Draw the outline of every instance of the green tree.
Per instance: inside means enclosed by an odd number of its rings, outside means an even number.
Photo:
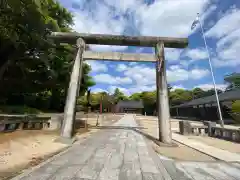
[[[19,1],[13,0],[1,1],[0,18],[0,68],[0,83],[5,85],[0,90],[0,103],[7,105],[25,105],[35,107],[41,109],[63,110],[67,89],[75,52],[75,48],[69,45],[53,44],[46,36],[53,31],[71,31],[71,27],[73,23],[72,14],[55,0],[23,0]],[[88,87],[94,85],[92,78],[88,74],[91,69],[87,64],[84,63],[82,79],[82,84],[80,90],[80,95],[84,94]]]
[[[235,123],[239,124],[240,122],[240,100],[237,100],[233,102],[232,105],[232,110],[231,114],[232,116],[235,121]]]
[[[124,95],[124,93],[119,90],[121,89],[117,88],[116,88],[113,94],[113,96],[115,104],[117,103],[121,100],[128,100],[128,97]]]
[[[135,93],[131,95],[130,95],[129,99],[132,100],[136,100],[137,101],[142,99],[142,93],[138,92],[139,93]]]
[[[146,112],[148,114],[154,114],[154,113],[156,110],[156,91],[152,91],[154,92],[142,92],[141,98],[143,102],[144,106],[144,112]]]
[[[205,91],[200,88],[194,88],[192,91],[193,98],[195,99],[200,98],[204,96]]]
[[[228,87],[225,89],[228,91],[234,89],[240,88],[240,73],[237,73],[235,72],[229,75],[225,76],[224,80],[228,83]]]
[[[181,104],[188,101],[192,100],[192,92],[188,90],[180,89],[176,89],[173,91],[171,91],[170,96],[169,94],[171,100],[170,105],[174,105]]]
[[[215,91],[212,87],[212,89],[205,91],[204,92],[202,97],[211,96],[211,95],[215,95]],[[222,90],[218,89],[217,90],[218,95],[219,94],[223,92]]]

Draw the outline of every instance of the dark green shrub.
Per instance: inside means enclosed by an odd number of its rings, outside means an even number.
[[[237,101],[233,102],[232,107],[232,116],[236,123],[239,124],[240,122],[240,100],[235,100]]]
[[[5,114],[39,114],[41,111],[37,109],[25,106],[0,106],[0,113]]]

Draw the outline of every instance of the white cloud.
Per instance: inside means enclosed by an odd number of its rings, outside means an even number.
[[[74,24],[73,29],[78,32],[81,33],[105,34],[108,34],[119,35],[123,33],[125,28],[126,22],[123,17],[124,16],[119,16],[119,19],[113,18],[117,15],[115,11],[114,11],[108,6],[104,3],[99,2],[101,1],[97,1],[95,2],[87,2],[89,3],[89,7],[88,8],[84,7],[80,12],[73,12],[74,16]],[[90,48],[96,51],[106,51],[106,49],[109,49],[109,51],[116,51],[123,50],[127,47],[125,46],[101,46],[91,45]],[[84,6],[84,2],[79,1],[77,5]]]
[[[116,69],[118,72],[122,72],[126,70],[127,70],[127,66],[124,64],[119,64]]]
[[[206,32],[206,35],[207,37],[220,38],[226,35],[227,35],[233,31],[239,28],[240,28],[240,10],[235,8],[233,8],[233,9],[221,18],[211,29]]]
[[[98,83],[111,84],[131,84],[132,82],[132,80],[128,77],[115,77],[109,74],[99,74],[94,76],[94,80]]]
[[[208,0],[179,0],[177,1],[173,0],[169,0],[159,1],[159,0],[148,6],[144,5],[140,6],[137,10],[137,21],[140,25],[141,34],[146,35],[166,36],[181,37],[185,37],[192,33],[190,28],[193,21],[196,17],[196,13],[204,14],[206,7],[210,1]],[[209,10],[214,10],[214,7]],[[209,11],[206,13],[210,14]],[[203,16],[206,18],[206,15]]]
[[[168,68],[171,70],[177,70],[182,68],[178,65],[173,65]]]
[[[130,87],[129,86],[129,90],[128,88],[130,94],[136,93],[137,92],[152,91],[156,90],[156,85],[142,85],[138,84],[140,85],[134,85]]]
[[[207,76],[209,73],[210,72],[206,69],[202,69],[196,68],[188,71],[188,70],[178,67],[174,65],[173,67],[169,66],[171,67],[167,70],[167,78],[168,82],[173,82],[182,81],[190,79],[200,79]]]
[[[101,88],[95,88],[90,91],[94,93],[103,92],[107,92],[107,91]]]
[[[113,94],[115,89],[118,88],[119,88],[120,91],[124,93],[124,94],[129,96],[130,95],[137,92],[149,91],[153,91],[156,90],[156,85],[147,86],[147,85],[132,85],[127,88],[122,87],[118,86],[109,86],[108,88],[108,92],[110,92],[110,94]]]
[[[191,79],[200,79],[204,77],[205,77],[210,74],[209,70],[207,69],[192,69],[191,71],[190,69],[189,75]]]
[[[167,78],[168,82],[174,82],[186,80],[189,78],[189,74],[187,70],[183,69],[178,69],[174,70],[167,70]]]
[[[120,84],[118,85],[126,84],[128,88],[126,89],[122,89],[125,93],[130,94],[141,91],[152,91],[156,89],[156,73],[155,68],[151,68],[144,65],[137,65],[133,67],[128,67],[126,71],[124,72],[125,78],[118,78],[120,77],[115,78],[108,74],[102,74],[95,76],[95,80],[97,80],[97,82],[109,84]],[[206,69],[194,68],[189,71],[185,69],[178,65],[171,65],[167,71],[167,79],[168,83],[183,81],[191,79],[193,80],[197,80],[206,77],[209,73],[210,72]],[[173,86],[174,89],[179,88],[185,88],[181,85],[177,85],[179,86]],[[112,86],[114,90],[118,86]]]
[[[204,21],[214,9],[212,5],[206,12],[206,7],[210,4],[211,0],[161,0],[156,0],[150,5],[145,4],[143,0],[98,0],[92,1],[82,0],[76,1],[81,7],[79,11],[74,13],[74,24],[73,29],[81,33],[87,33],[110,34],[120,35],[129,33],[133,35],[167,36],[178,37],[186,37],[195,31],[191,31],[190,27],[198,11],[202,16],[202,20]],[[156,73],[154,68],[149,67],[131,62],[129,67],[118,66],[119,70],[124,73],[124,77],[114,77],[108,74],[99,74],[95,76],[96,83],[101,83],[118,85],[123,84],[131,84],[129,91],[133,92],[138,89],[149,90],[155,88]],[[184,81],[190,79],[199,79],[206,76],[209,72],[206,70],[196,68],[188,71],[181,66],[172,66],[167,70],[168,82]],[[180,49],[170,49],[166,48],[166,60],[177,62],[184,51]],[[123,51],[128,47],[116,46],[96,46],[91,45],[90,48],[95,51]],[[95,72],[106,71],[106,68],[102,67],[95,67]],[[204,54],[194,54],[194,57],[202,58]],[[188,63],[185,61],[180,62],[186,67]],[[141,52],[145,48],[139,48],[137,52]],[[131,26],[131,32],[128,31]]]
[[[155,69],[153,68],[148,67],[143,65],[135,65],[137,66],[129,67],[124,73],[124,75],[128,77],[131,77],[135,84],[141,84],[142,86],[147,85],[151,85],[155,83],[156,75]]]
[[[137,10],[135,9],[142,5],[142,1],[136,0],[120,0],[122,1],[116,0],[104,0],[107,5],[111,5],[110,6],[115,8],[118,14],[119,13],[124,14],[127,10],[131,10],[132,11]]]
[[[91,51],[100,52],[112,52],[110,51],[117,52],[122,51],[126,49],[128,47],[126,46],[118,46],[102,45],[90,45],[90,46]]]
[[[198,87],[206,91],[207,90],[213,89],[214,88],[213,84],[209,83],[207,84],[201,84],[194,87]],[[227,86],[227,84],[216,84],[216,88],[221,90],[225,90]]]
[[[210,7],[206,12],[206,8],[210,1],[211,0],[180,0],[176,1],[170,0],[157,0],[148,6],[144,0],[100,0],[90,1],[82,0],[80,1],[74,0],[74,3],[81,7],[78,9],[72,9],[74,16],[74,24],[73,29],[78,32],[83,33],[110,34],[119,35],[126,34],[128,27],[132,27],[132,35],[137,32],[141,34],[141,35],[185,37],[192,33],[190,29],[191,24],[196,16],[196,12],[203,14],[204,19],[215,9]],[[90,48],[97,51],[123,51],[127,47],[117,46],[95,46],[91,45]],[[166,53],[167,59],[173,60],[177,60],[179,56],[179,50],[172,50],[172,53]]]
[[[218,40],[217,42],[216,55],[213,59],[214,65],[217,67],[223,67],[227,66],[231,67],[238,66],[240,65],[240,59],[239,61],[240,54],[240,50],[239,52],[240,46],[240,9],[233,8],[230,10],[224,15],[221,18],[210,30],[206,32],[206,36],[210,38],[217,38]]]
[[[182,85],[173,85],[171,91],[173,91],[177,89],[187,89]]]
[[[233,31],[226,36],[220,39],[217,43],[217,49],[223,49],[224,47],[232,42],[239,41],[240,35],[240,26],[239,29],[238,29],[234,31]]]
[[[137,62],[130,62],[129,65],[132,66],[133,66],[137,64]]]
[[[204,59],[208,57],[207,53],[205,49],[201,48],[202,49],[189,49],[185,51],[184,56],[191,58],[193,60],[197,60]]]
[[[180,62],[180,66],[181,64],[184,68],[188,68],[188,67],[190,63],[190,61],[188,60],[180,60],[179,64]]]
[[[183,51],[182,49],[174,49],[166,48],[165,51],[165,59],[171,61],[178,61],[180,57],[180,56]]]
[[[116,15],[114,11],[103,3],[101,3],[98,0],[94,3],[89,2],[89,7],[79,12],[74,11],[74,20],[75,24],[73,27],[73,29],[81,33],[85,33],[104,34],[113,34],[117,35],[121,34],[124,30],[125,22],[123,18],[121,17],[118,19],[114,19],[115,15]],[[81,5],[81,2],[78,3]]]
[[[108,92],[111,94],[113,94],[116,88],[117,88],[126,95],[130,95],[130,93],[128,89],[129,88],[125,88],[118,86],[109,86],[108,88]]]
[[[156,72],[155,68],[153,68],[143,65],[135,65],[137,66],[129,67],[128,68],[124,73],[125,76],[131,78],[133,82],[137,87],[142,86],[150,86],[155,85],[156,81]],[[190,79],[200,79],[207,76],[209,74],[209,70],[205,69],[196,68],[189,70],[189,71],[185,69],[178,65],[171,65],[167,71],[167,79],[169,83],[172,82],[182,81]]]
[[[235,31],[234,31],[218,41],[217,44],[217,55],[214,59],[213,61],[215,66],[219,67],[226,66],[232,66],[232,67],[240,65],[240,59],[239,61],[240,54],[240,50],[239,52],[240,46],[240,26],[239,29]]]
[[[92,72],[106,72],[108,69],[107,65],[100,62],[96,60],[89,60],[91,61],[86,61],[87,64],[91,66]]]

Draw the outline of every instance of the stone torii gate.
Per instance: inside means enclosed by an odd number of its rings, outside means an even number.
[[[187,38],[175,38],[163,37],[141,36],[136,37],[128,36],[107,35],[93,34],[72,33],[58,32],[54,32],[49,36],[52,40],[62,43],[77,44],[77,53],[72,70],[67,96],[64,112],[64,119],[62,128],[61,133],[61,141],[68,143],[72,142],[74,138],[72,138],[73,134],[73,126],[75,118],[76,112],[75,110],[77,98],[80,86],[81,80],[83,61],[86,60],[108,60],[117,61],[156,62],[156,75],[157,97],[159,139],[162,143],[171,144],[172,142],[170,119],[169,107],[168,92],[166,76],[166,66],[164,52],[164,47],[175,48],[183,48],[187,46],[188,42]],[[145,54],[119,53],[115,52],[109,53],[100,53],[88,51],[84,52],[86,44],[112,45],[129,46],[155,47],[155,55]]]

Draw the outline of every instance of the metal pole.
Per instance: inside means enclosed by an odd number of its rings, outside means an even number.
[[[204,36],[204,31],[202,26],[200,18],[199,13],[197,14],[199,23],[201,27],[201,31],[203,36],[204,41],[206,50],[208,55],[208,60],[210,68],[211,73],[214,86],[215,93],[218,109],[218,110],[220,121],[221,126],[224,127],[224,123],[223,121],[221,109],[220,105],[217,91],[216,86],[214,75],[212,66],[211,59],[208,48],[206,41],[205,34]]]

